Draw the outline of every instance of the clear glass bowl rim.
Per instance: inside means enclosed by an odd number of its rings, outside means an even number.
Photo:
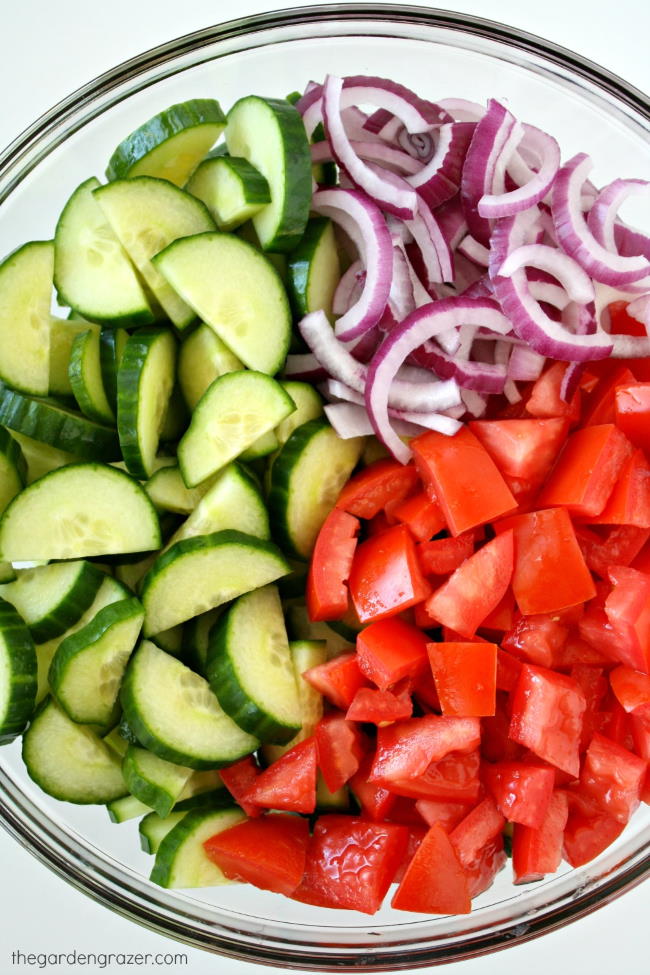
[[[144,881],[108,864],[89,847],[82,858],[71,834],[47,818],[0,767],[0,824],[47,867],[97,901],[132,920],[175,939],[237,959],[288,968],[308,969],[318,971],[391,970],[434,965],[481,955],[538,937],[588,914],[617,897],[650,875],[650,838],[638,849],[630,842],[619,852],[620,862],[576,890],[565,884],[559,896],[524,924],[521,917],[485,931],[473,929],[470,937],[378,943],[373,938],[354,944],[343,938],[314,945],[268,935],[254,935],[213,924],[193,924],[191,915],[170,911],[162,891],[159,898]],[[282,9],[226,22],[183,36],[149,50],[109,70],[63,99],[19,135],[0,155],[0,204],[39,163],[76,131],[118,102],[151,83],[146,73],[168,66],[153,78],[154,82],[200,62],[200,57],[187,64],[182,59],[212,45],[260,32],[305,25],[350,24],[365,22],[444,28],[508,45],[568,71],[610,97],[650,131],[650,98],[621,78],[576,53],[541,38],[494,21],[444,9],[384,4],[333,4]]]

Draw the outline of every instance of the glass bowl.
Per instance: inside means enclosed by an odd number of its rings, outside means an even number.
[[[374,74],[394,78],[430,98],[455,96],[483,102],[489,96],[507,99],[515,115],[553,133],[560,140],[565,158],[582,149],[596,161],[595,180],[600,185],[620,175],[641,176],[649,170],[650,103],[637,89],[573,53],[503,25],[445,11],[403,6],[334,5],[279,11],[210,28],[153,49],[101,76],[63,101],[18,138],[0,158],[0,255],[29,239],[50,237],[59,212],[73,188],[92,173],[101,176],[113,147],[142,121],[170,104],[193,97],[217,97],[225,108],[249,92],[279,97],[327,74]],[[103,808],[74,806],[48,799],[34,786],[22,767],[18,742],[2,749],[0,816],[7,829],[48,867],[101,903],[164,934],[231,957],[288,968],[398,970],[466,958],[530,939],[578,918],[624,892],[650,873],[650,809],[642,808],[616,844],[588,866],[573,871],[566,867],[547,881],[516,888],[503,870],[492,888],[477,899],[471,916],[434,918],[395,912],[387,907],[372,918],[349,912],[326,912],[242,885],[186,892],[162,890],[147,881],[151,860],[139,850],[136,822],[112,825]]]

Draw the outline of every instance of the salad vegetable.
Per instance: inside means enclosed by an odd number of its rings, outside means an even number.
[[[163,886],[198,887],[240,880],[314,906],[375,913],[390,892],[394,909],[430,914],[466,912],[510,859],[514,883],[529,883],[598,856],[622,831],[650,789],[650,238],[619,219],[620,205],[649,184],[628,177],[599,188],[589,180],[593,160],[581,153],[563,163],[557,141],[491,98],[485,108],[458,98],[434,103],[387,79],[330,76],[285,99],[246,96],[225,114],[212,98],[171,106],[124,139],[110,157],[104,185],[93,175],[71,192],[51,240],[26,243],[0,265],[0,743],[21,738],[26,770],[45,792],[61,801],[104,804],[116,824],[137,818],[143,849],[156,856],[150,880]]]

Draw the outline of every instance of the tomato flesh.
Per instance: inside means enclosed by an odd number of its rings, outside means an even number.
[[[350,479],[341,491],[335,506],[359,518],[370,519],[379,513],[390,501],[405,498],[417,484],[417,472],[412,465],[404,466],[396,461],[388,459],[381,459],[369,465]]]
[[[366,623],[392,616],[427,598],[431,590],[419,567],[413,537],[405,526],[398,525],[370,538],[358,546],[353,561],[349,581],[349,587],[355,609],[361,622]]]
[[[372,623],[361,631],[357,639],[357,659],[362,673],[380,689],[385,690],[405,677],[415,678],[427,668],[427,639],[420,629],[406,622],[400,618],[392,617]]]
[[[481,642],[461,643],[428,643],[429,658],[443,715],[463,717],[474,716],[480,717],[494,714],[496,703],[496,674],[497,648],[495,644]]]
[[[309,825],[307,820],[287,814],[280,813],[273,815],[266,815],[259,819],[249,819],[217,834],[206,841],[204,847],[209,858],[218,865],[226,877],[232,880],[247,882],[259,888],[290,896],[300,883],[304,874],[307,847],[309,839]]]
[[[559,867],[562,859],[564,832],[568,817],[568,800],[566,794],[560,791],[554,791],[550,798],[542,823],[536,828],[517,823],[514,827],[512,843],[512,858],[515,884],[523,884],[543,879],[545,875],[554,873]]]
[[[307,583],[306,600],[309,616],[312,621],[336,619],[344,615],[348,607],[348,591],[347,584],[357,543],[357,538],[360,526],[359,520],[346,512],[335,508],[329,513],[319,532],[311,559]]]
[[[317,754],[315,741],[313,736],[294,746],[259,775],[242,797],[245,801],[271,809],[309,814],[315,810],[316,803]]]
[[[403,878],[392,899],[391,906],[396,909],[431,914],[454,914],[469,913],[471,905],[468,877],[446,832],[439,824],[434,824],[426,834],[407,868]]]

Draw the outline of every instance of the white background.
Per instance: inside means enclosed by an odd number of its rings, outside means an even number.
[[[57,100],[108,68],[159,43],[218,22],[273,8],[269,0],[113,0],[93,3],[88,0],[4,0],[0,28],[0,149]],[[65,884],[0,831],[0,973],[20,971],[11,964],[11,951],[19,949],[24,952],[187,952],[189,964],[172,968],[110,967],[101,970],[115,975],[139,971],[175,971],[196,975],[260,975],[269,969],[219,958],[179,945],[116,916]],[[650,87],[650,60],[648,53],[650,14],[647,0],[493,0],[447,2],[453,9],[494,19],[546,37],[600,63],[645,91]],[[648,915],[650,888],[647,883],[588,918],[537,941],[495,955],[447,966],[443,971],[469,975],[543,975],[575,972],[604,975],[623,970],[633,973],[648,971]],[[73,971],[97,972],[101,969],[87,966]],[[64,965],[58,972],[73,972]]]

